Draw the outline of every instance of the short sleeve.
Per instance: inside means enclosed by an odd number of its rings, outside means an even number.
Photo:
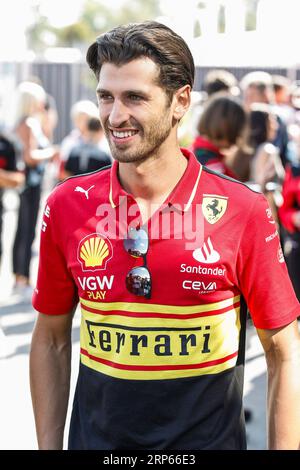
[[[291,283],[282,251],[277,228],[270,209],[264,196],[259,194],[252,207],[241,238],[237,259],[237,271],[239,286],[246,302],[255,326],[261,329],[269,329],[278,328],[286,325],[300,316],[300,307]]]
[[[66,260],[60,247],[63,245],[57,242],[59,225],[55,205],[51,196],[50,197],[45,208],[42,222],[38,274],[36,286],[33,296],[32,303],[34,308],[41,313],[52,315],[66,314],[74,308],[78,301],[76,286],[70,272],[67,267]]]

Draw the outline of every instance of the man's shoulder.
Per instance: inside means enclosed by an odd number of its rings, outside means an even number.
[[[244,183],[238,181],[230,177],[216,172],[203,166],[203,180],[202,189],[203,197],[202,204],[205,197],[207,202],[209,199],[217,199],[219,206],[222,200],[225,201],[221,204],[226,204],[227,211],[231,218],[231,219],[242,224],[247,221],[250,215],[255,213],[260,214],[261,212],[261,207],[263,207],[265,213],[266,203],[266,199],[262,193],[250,187]]]
[[[71,176],[56,185],[48,199],[52,204],[61,201],[65,204],[70,200],[74,200],[74,192],[82,193],[84,198],[89,199],[97,197],[97,199],[106,200],[109,196],[110,174],[111,165],[108,165],[95,171],[79,175]]]

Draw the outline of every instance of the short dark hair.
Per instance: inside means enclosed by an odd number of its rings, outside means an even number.
[[[220,69],[214,69],[209,71],[206,75],[204,79],[203,85],[204,91],[206,91],[209,96],[215,93],[222,91],[230,91],[232,87],[237,87],[237,80],[234,75],[230,72],[226,70]]]
[[[143,57],[147,57],[154,61],[159,67],[159,71],[158,84],[165,89],[168,95],[171,97],[176,90],[187,84],[193,87],[195,70],[194,62],[191,52],[183,38],[178,35],[168,27],[158,22],[152,21],[147,21],[142,23],[136,23],[119,26],[101,35],[97,39],[88,49],[86,58],[88,64],[98,79],[102,65],[107,62],[112,63],[118,66],[126,64],[135,59]]]
[[[90,131],[95,132],[99,132],[102,128],[101,124],[99,119],[95,117],[93,117],[89,119],[87,123],[87,129]]]
[[[259,145],[267,141],[268,137],[269,121],[271,113],[269,106],[261,103],[256,103],[252,105],[249,116],[249,134],[248,145],[256,150]]]
[[[225,139],[232,145],[236,144],[237,139],[243,135],[247,122],[247,118],[246,113],[238,100],[222,93],[216,93],[212,98],[208,100],[201,115],[198,127],[198,132],[212,140],[221,140]]]

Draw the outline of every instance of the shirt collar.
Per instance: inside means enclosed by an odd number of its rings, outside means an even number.
[[[111,204],[113,208],[115,208],[119,206],[122,199],[122,198],[131,196],[130,195],[130,194],[125,191],[122,187],[120,183],[118,173],[119,164],[115,159],[112,164],[110,175],[110,186],[109,199]]]
[[[167,198],[165,202],[169,207],[174,206],[181,207],[183,211],[187,211],[190,207],[194,199],[200,179],[202,169],[202,165],[197,160],[193,153],[187,149],[181,148],[181,152],[188,159],[188,165],[183,175],[175,187]],[[123,189],[119,180],[118,173],[119,163],[115,160],[112,165],[110,177],[110,190],[109,197],[112,207],[115,208],[120,205],[120,203],[124,197],[133,197]]]

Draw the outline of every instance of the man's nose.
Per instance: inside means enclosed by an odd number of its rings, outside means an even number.
[[[121,127],[121,125],[129,121],[130,115],[127,107],[119,100],[115,100],[112,106],[112,108],[109,117],[109,122],[111,126],[116,128]]]

